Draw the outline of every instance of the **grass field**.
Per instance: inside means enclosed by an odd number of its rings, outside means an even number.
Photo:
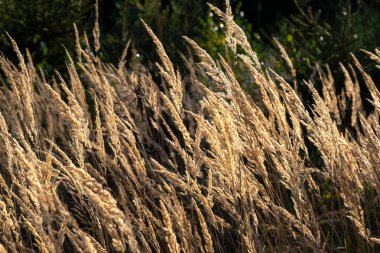
[[[28,51],[24,57],[13,40],[14,49],[19,59],[18,66],[1,55],[0,131],[0,252],[378,252],[380,248],[380,204],[379,200],[380,178],[380,94],[374,82],[353,55],[353,66],[340,66],[345,78],[344,90],[338,96],[334,86],[334,79],[328,67],[320,66],[317,71],[323,84],[318,92],[312,82],[290,82],[262,64],[252,50],[243,31],[235,23],[227,0],[226,12],[210,6],[225,24],[227,45],[234,54],[232,59],[212,58],[190,38],[184,37],[197,59],[183,58],[189,74],[183,77],[167,56],[164,47],[146,24],[147,35],[151,37],[161,61],[156,65],[162,79],[151,76],[148,69],[138,63],[126,64],[127,46],[117,66],[101,61],[97,54],[100,49],[98,25],[94,30],[94,43],[85,40],[84,47],[79,43],[78,30],[76,55],[67,54],[67,72],[48,77],[35,68]],[[254,99],[242,89],[233,71],[233,62],[239,62],[257,87],[257,95]],[[277,43],[290,76],[296,77],[297,73],[282,46]],[[307,86],[313,98],[313,104],[306,103],[297,89],[301,86]],[[359,82],[365,84],[372,97],[361,98]],[[370,99],[374,110],[364,111],[361,99]],[[380,67],[380,51],[368,54]]]

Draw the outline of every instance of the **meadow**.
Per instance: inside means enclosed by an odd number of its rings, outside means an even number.
[[[243,30],[234,22],[232,10],[227,0],[225,11],[209,5],[226,27],[226,44],[233,56],[213,58],[191,38],[183,37],[194,54],[194,58],[182,57],[189,74],[182,75],[166,54],[164,46],[145,22],[146,36],[150,36],[160,60],[155,66],[161,77],[155,78],[149,69],[138,62],[128,63],[129,43],[120,55],[120,62],[116,65],[102,61],[98,55],[101,50],[99,25],[95,22],[92,42],[84,35],[84,43],[79,42],[80,33],[76,27],[76,52],[67,52],[66,60],[67,72],[48,77],[34,65],[29,52],[23,53],[9,35],[19,62],[14,63],[2,54],[0,59],[0,252],[378,252],[380,248],[380,156],[380,93],[375,83],[359,61],[352,54],[352,65],[340,65],[344,80],[344,89],[338,94],[335,88],[334,78],[328,66],[318,66],[317,74],[322,82],[318,90],[312,81],[297,82],[297,72],[280,42],[276,43],[289,73],[284,77],[263,64],[252,49]],[[254,96],[243,89],[234,71],[236,63],[245,71],[257,89]],[[380,68],[380,51],[367,52],[369,58]],[[313,102],[306,101],[299,87],[307,87]],[[362,97],[360,82],[364,84],[371,97]],[[362,100],[369,100],[372,108],[364,109]]]

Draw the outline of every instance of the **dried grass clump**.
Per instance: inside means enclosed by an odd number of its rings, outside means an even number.
[[[343,247],[352,251],[377,251],[380,243],[379,219],[380,159],[380,126],[379,122],[380,94],[372,78],[354,57],[354,66],[341,66],[345,79],[344,91],[337,97],[332,74],[328,67],[318,67],[322,88],[320,94],[311,82],[290,84],[272,70],[262,66],[243,32],[234,22],[228,0],[226,13],[211,6],[227,25],[227,44],[236,55],[259,87],[261,101],[255,101],[241,88],[229,63],[221,57],[216,60],[211,57],[191,39],[184,37],[199,59],[199,64],[186,59],[190,75],[183,78],[170,61],[163,46],[150,28],[144,24],[156,47],[162,63],[156,63],[163,80],[155,82],[146,67],[136,64],[126,71],[125,62],[128,45],[117,67],[103,62],[92,51],[86,36],[85,49],[80,44],[76,26],[76,60],[68,54],[67,75],[56,74],[48,80],[34,68],[30,56],[27,63],[13,40],[14,49],[19,59],[18,67],[1,55],[0,131],[0,252],[300,252],[335,252]],[[365,112],[362,107],[358,71],[367,86],[374,108],[373,112]],[[308,85],[315,103],[310,109],[298,95],[297,86]],[[282,46],[275,41],[292,75],[296,77],[296,71]],[[93,34],[96,53],[100,49],[98,15]],[[369,56],[379,64],[380,55],[377,51]],[[347,129],[341,124],[347,118],[351,124]],[[210,82],[207,88],[202,82],[205,75]]]

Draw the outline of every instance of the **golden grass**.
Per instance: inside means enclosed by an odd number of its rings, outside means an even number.
[[[241,252],[333,252],[342,246],[357,251],[375,251],[380,242],[378,229],[380,176],[380,127],[379,123],[380,95],[372,78],[354,57],[354,66],[341,66],[345,79],[344,92],[337,97],[332,74],[328,67],[318,67],[322,84],[322,96],[310,82],[290,84],[272,70],[264,68],[251,48],[244,32],[234,23],[228,0],[226,13],[212,6],[213,11],[227,24],[227,44],[236,55],[260,89],[260,101],[255,101],[241,88],[228,61],[222,58],[213,59],[191,39],[184,37],[199,59],[199,63],[187,62],[191,75],[183,78],[173,65],[160,42],[148,25],[144,24],[156,47],[162,63],[156,63],[163,80],[156,84],[147,68],[138,64],[128,71],[124,68],[128,45],[117,66],[102,62],[92,51],[87,39],[85,49],[81,47],[76,26],[76,61],[67,53],[67,75],[57,74],[49,80],[35,70],[30,55],[26,63],[15,42],[11,40],[19,60],[19,67],[0,55],[0,63],[2,71],[0,101],[0,252]],[[374,112],[363,112],[357,70],[370,91]],[[298,95],[297,85],[307,85],[315,101],[310,110]],[[296,77],[296,71],[282,46],[275,41],[292,75]],[[94,30],[96,52],[100,49],[98,15]],[[341,123],[344,118],[350,118],[351,130],[343,130]],[[316,149],[323,160],[322,166],[315,162]],[[368,203],[367,191],[374,194],[375,203]],[[380,62],[380,53],[369,53],[373,60]],[[206,87],[202,82],[203,75],[208,77],[210,85]]]

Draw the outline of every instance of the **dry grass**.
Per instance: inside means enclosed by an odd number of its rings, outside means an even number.
[[[318,68],[323,86],[321,96],[310,82],[300,83],[309,87],[314,99],[312,109],[302,102],[295,89],[296,83],[291,84],[271,70],[263,68],[241,29],[235,24],[227,1],[227,13],[211,7],[226,23],[228,45],[243,64],[260,90],[260,101],[255,101],[241,88],[229,63],[223,58],[213,59],[191,39],[186,38],[200,62],[187,61],[191,75],[183,78],[170,61],[162,45],[149,27],[145,25],[156,46],[161,62],[157,64],[163,81],[155,82],[147,69],[140,65],[135,65],[127,71],[124,66],[127,47],[118,66],[104,63],[92,53],[88,40],[85,49],[81,47],[76,27],[76,61],[68,54],[67,75],[56,74],[50,81],[36,71],[29,56],[27,63],[12,39],[19,61],[18,67],[0,55],[2,73],[0,99],[0,252],[180,252],[336,252],[341,248],[353,251],[375,251],[380,245],[379,217],[380,161],[380,126],[379,122],[380,94],[371,78],[355,58],[355,67],[341,65],[346,80],[344,91],[340,96],[336,96],[332,74],[328,68]],[[371,92],[374,111],[370,113],[362,110],[357,71]],[[276,42],[292,75],[296,77],[296,71],[281,45]],[[98,16],[94,29],[95,51],[100,50]],[[343,118],[351,119],[350,131],[344,129],[341,124]],[[373,60],[380,62],[379,51],[369,54]],[[201,81],[205,75],[211,85],[207,87]]]

